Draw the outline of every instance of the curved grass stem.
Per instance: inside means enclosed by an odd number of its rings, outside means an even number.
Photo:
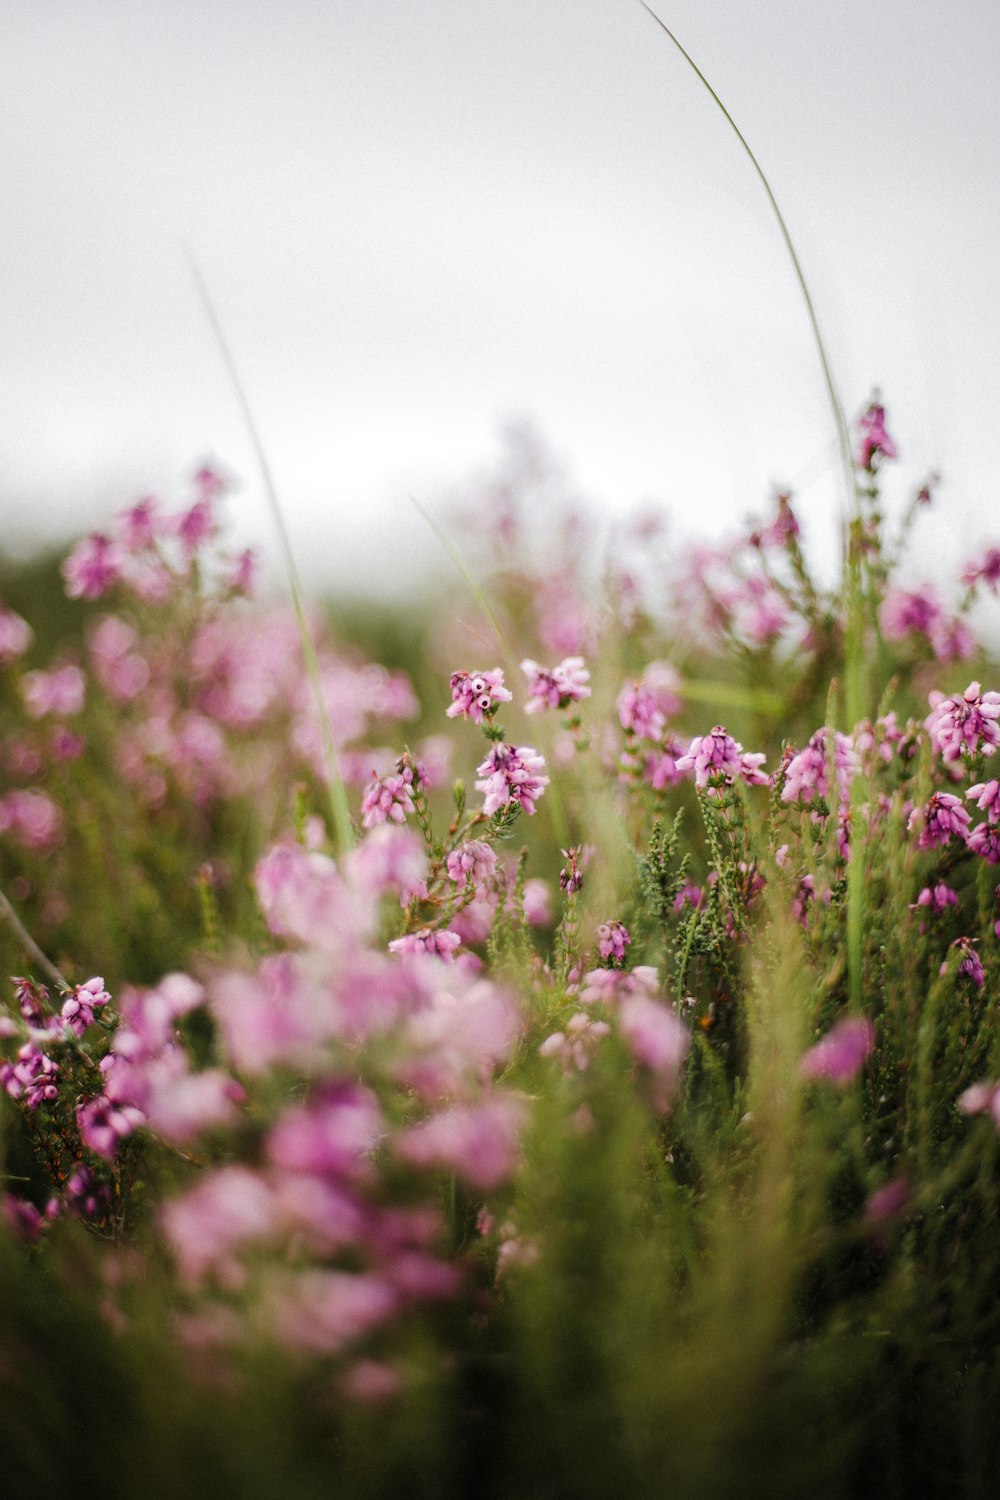
[[[769,180],[749,144],[717,92],[675,35],[645,0],[639,2],[672,43],[700,81],[728,123],[752,165],[777,221],[806,309],[834,422],[850,518],[845,530],[844,582],[846,623],[844,649],[844,710],[848,732],[866,715],[868,694],[860,531],[861,499],[852,458],[847,422],[809,286],[789,230]],[[854,1007],[860,1006],[862,986],[862,928],[864,889],[861,843],[856,831],[848,873],[847,930],[850,996]],[[852,808],[858,803],[852,794]]]
[[[190,270],[200,299],[217,344],[247,429],[281,547],[286,576],[300,639],[302,655],[319,722],[327,771],[327,787],[336,842],[341,854],[353,848],[354,840],[346,793],[327,707],[323,694],[315,643],[305,612],[298,570],[271,466],[251,407],[230,348],[205,280],[189,248],[187,254]]]

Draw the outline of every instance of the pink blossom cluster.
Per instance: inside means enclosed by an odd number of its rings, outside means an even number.
[[[528,680],[529,696],[525,708],[525,713],[533,713],[548,709],[566,709],[572,704],[590,697],[592,692],[589,686],[590,675],[581,656],[567,657],[552,669],[545,669],[529,657],[521,662],[521,668]]]
[[[896,444],[887,431],[885,423],[885,409],[879,402],[873,401],[858,420],[859,444],[856,456],[857,467],[872,474],[876,471],[882,459],[895,459],[898,455]]]
[[[857,1075],[871,1051],[874,1043],[874,1029],[867,1017],[847,1016],[838,1021],[827,1034],[802,1057],[800,1064],[801,1075],[808,1080],[824,1079],[841,1086],[846,1085]]]
[[[18,614],[0,603],[0,666],[8,665],[24,655],[31,645],[33,633],[27,622]]]
[[[484,761],[477,767],[476,789],[484,794],[483,812],[489,816],[512,804],[531,815],[535,812],[536,801],[544,792],[551,778],[544,774],[545,759],[531,746],[516,747],[503,742],[495,742]]]
[[[119,585],[145,603],[161,603],[168,599],[181,581],[192,578],[196,558],[201,572],[208,561],[203,550],[215,539],[219,526],[216,501],[229,486],[219,473],[205,465],[193,475],[194,497],[190,504],[175,512],[164,512],[156,498],[146,496],[120,514],[114,533],[95,532],[80,542],[64,563],[62,570],[68,597],[92,601],[103,597]],[[248,592],[253,574],[252,554],[245,551],[234,557],[218,556],[210,559],[224,595]]]
[[[946,763],[952,763],[967,755],[992,755],[1000,743],[1000,693],[983,692],[979,682],[973,681],[963,693],[948,697],[937,691],[929,693],[931,712],[925,721],[932,745]]]
[[[887,640],[900,641],[915,637],[925,639],[937,660],[943,664],[971,657],[975,652],[977,643],[972,631],[962,619],[948,616],[931,584],[926,583],[916,592],[893,587],[887,590],[879,612],[880,629]]]
[[[764,753],[746,753],[740,744],[729,735],[722,725],[716,725],[707,735],[694,737],[686,754],[676,761],[676,770],[683,774],[693,774],[696,786],[701,789],[717,790],[731,785],[738,779],[749,785],[768,785],[768,778],[761,768],[765,758]]]
[[[813,734],[804,749],[791,755],[784,768],[784,782],[781,795],[784,802],[800,801],[808,802],[817,797],[825,799],[829,793],[828,760],[828,730],[824,726]],[[833,748],[833,763],[839,801],[843,805],[849,801],[851,782],[858,769],[858,758],[850,737],[835,730]]]
[[[511,702],[512,694],[504,685],[502,668],[494,668],[484,672],[455,671],[450,678],[452,701],[446,711],[448,717],[465,717],[478,724],[492,718],[501,702]]]

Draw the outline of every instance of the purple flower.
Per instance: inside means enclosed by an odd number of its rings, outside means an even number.
[[[904,1175],[891,1180],[872,1193],[867,1200],[864,1211],[865,1220],[872,1223],[883,1223],[895,1217],[906,1207],[910,1194],[910,1183]]]
[[[495,1094],[474,1105],[455,1104],[434,1114],[396,1137],[396,1153],[409,1163],[419,1166],[438,1166],[454,1172],[472,1187],[485,1191],[496,1187],[513,1172],[518,1160],[518,1139],[524,1111],[520,1100],[511,1095]]]
[[[67,597],[74,599],[93,600],[99,598],[120,580],[123,571],[124,555],[119,545],[101,533],[94,533],[79,543],[63,564],[61,569],[66,586]]]
[[[387,821],[402,823],[407,815],[415,811],[412,795],[414,779],[413,770],[408,767],[401,772],[380,778],[372,770],[372,781],[366,789],[361,806],[363,828],[370,829]]]
[[[950,951],[959,956],[957,973],[968,978],[977,987],[982,987],[985,978],[982,963],[974,944],[977,940],[962,936],[951,944]],[[941,965],[940,972],[942,976],[947,974],[949,965],[947,961]]]
[[[1000,694],[993,692],[982,693],[980,683],[973,681],[962,694],[945,698],[939,691],[929,694],[932,711],[925,721],[933,746],[947,763],[957,761],[964,753],[992,755],[1000,741],[1000,728],[997,723],[1000,713]]]
[[[964,1091],[958,1101],[958,1108],[964,1114],[989,1113],[1000,1130],[1000,1082],[982,1082],[972,1086]]]
[[[141,1110],[130,1104],[116,1105],[105,1095],[100,1095],[79,1106],[77,1110],[77,1121],[81,1136],[86,1145],[97,1154],[109,1159],[115,1156],[120,1142],[146,1123],[146,1118]]]
[[[646,965],[638,965],[629,971],[601,968],[589,971],[584,977],[579,997],[580,1003],[587,1005],[598,1003],[613,1007],[628,998],[638,996],[651,998],[659,994],[659,977],[656,968]]]
[[[496,854],[490,845],[481,840],[471,840],[464,843],[447,856],[447,876],[457,885],[481,888],[493,874],[496,868]]]
[[[631,994],[622,999],[619,1023],[622,1036],[636,1061],[649,1070],[653,1080],[653,1104],[661,1113],[668,1108],[679,1083],[680,1071],[690,1044],[690,1034],[669,1007],[643,994]]]
[[[62,828],[62,813],[47,794],[35,788],[18,788],[0,799],[0,835],[8,833],[26,849],[43,850],[52,846],[57,840]]]
[[[589,860],[590,850],[580,846],[573,846],[568,849],[561,849],[561,853],[568,863],[560,870],[559,887],[569,895],[582,889],[585,868]]]
[[[791,504],[791,495],[787,493],[778,493],[776,497],[777,512],[772,522],[754,538],[750,538],[755,545],[762,548],[786,545],[788,541],[796,539],[800,534],[801,529]]]
[[[623,963],[625,956],[625,951],[631,942],[631,936],[627,928],[618,920],[599,925],[597,930],[599,951],[603,959],[614,964]]]
[[[458,671],[452,674],[450,680],[453,701],[446,711],[448,717],[463,716],[480,725],[485,718],[492,718],[500,702],[511,702],[512,694],[503,684],[503,671],[499,667],[483,672],[472,672]]]
[[[981,582],[985,583],[995,594],[1000,584],[1000,548],[992,547],[987,549],[979,561],[970,562],[962,572],[961,581],[969,587],[974,587]]]
[[[923,808],[917,807],[911,812],[907,824],[908,830],[920,829],[917,842],[918,848],[925,849],[947,844],[953,836],[964,842],[967,838],[970,816],[959,798],[952,794],[936,792],[932,794],[928,802]]]
[[[931,584],[923,584],[919,590],[913,592],[895,588],[888,590],[882,604],[879,617],[882,632],[887,640],[903,640],[907,635],[918,634],[929,637],[932,630],[937,627],[943,618],[943,609]]]
[[[581,656],[569,656],[550,671],[529,658],[521,662],[521,669],[529,679],[529,699],[525,707],[525,713],[539,712],[547,708],[566,709],[570,704],[592,696],[589,685],[590,675]]]
[[[7,608],[0,606],[0,665],[6,665],[23,655],[30,645],[33,637],[32,629],[23,618]]]
[[[164,529],[162,520],[158,514],[158,503],[154,497],[147,496],[119,514],[119,533],[124,546],[130,551],[138,551],[150,546],[156,538]]]
[[[967,843],[969,849],[991,865],[1000,864],[1000,827],[985,822],[977,825],[968,836]]]
[[[84,1033],[93,1022],[96,1010],[105,1006],[110,1000],[110,994],[105,990],[103,978],[95,977],[83,984],[74,986],[72,994],[64,1003],[61,1009],[61,1014],[68,1028],[78,1037],[82,1037]]]
[[[447,929],[423,929],[415,933],[406,934],[392,941],[388,945],[390,951],[397,954],[431,954],[446,960],[452,959],[462,940],[459,934]]]
[[[625,685],[618,697],[617,706],[620,721],[623,729],[640,739],[659,741],[665,732],[666,721],[658,705],[656,696],[652,689],[637,682]]]
[[[867,1018],[848,1016],[838,1021],[826,1035],[803,1056],[800,1062],[800,1074],[807,1079],[825,1079],[839,1085],[847,1084],[856,1076],[872,1049],[875,1031]]]
[[[676,761],[676,770],[681,773],[694,772],[696,786],[701,788],[731,785],[737,776],[750,785],[767,785],[767,776],[759,769],[765,758],[763,754],[747,754],[721,725],[715,725],[707,736],[697,736],[692,740],[687,753]]]
[[[940,914],[950,906],[957,906],[958,898],[957,893],[944,882],[940,882],[931,887],[924,887],[920,892],[916,902],[911,904],[911,910],[928,909],[931,914]]]
[[[978,807],[987,814],[990,823],[1000,823],[1000,780],[994,779],[986,783],[978,783],[968,789],[965,798],[975,800]]]
[[[210,539],[217,529],[217,523],[212,502],[212,491],[207,491],[190,508],[171,518],[170,524],[187,554],[192,557],[204,542]]]
[[[871,473],[875,472],[881,458],[895,459],[898,455],[896,445],[885,428],[885,410],[881,404],[873,402],[859,419],[860,442],[856,460],[858,467]]]
[[[786,764],[782,801],[811,801],[815,797],[825,798],[829,791],[827,768],[827,729],[823,727],[814,733],[803,750],[791,755]],[[857,756],[850,738],[838,730],[834,739],[834,767],[839,799],[843,804],[848,799],[851,781],[858,768]]]
[[[577,1012],[567,1024],[565,1031],[558,1031],[549,1035],[539,1048],[540,1056],[556,1058],[565,1076],[575,1071],[583,1072],[587,1070],[592,1054],[603,1038],[609,1034],[611,1028],[607,1022],[596,1020],[584,1012]]]
[[[502,742],[493,744],[487,757],[477,769],[479,780],[475,783],[476,789],[484,793],[484,813],[489,816],[512,802],[522,807],[529,816],[535,812],[535,802],[549,784],[549,778],[543,774],[545,760],[532,746],[514,747]]]

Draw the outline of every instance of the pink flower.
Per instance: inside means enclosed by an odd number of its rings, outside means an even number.
[[[489,816],[511,803],[521,807],[529,816],[535,812],[535,800],[542,795],[549,782],[548,776],[542,774],[545,763],[543,758],[532,746],[514,747],[502,742],[495,742],[486,759],[477,769],[476,789],[484,793],[484,813]]]
[[[423,841],[416,831],[400,827],[390,822],[374,829],[358,844],[344,865],[351,884],[367,902],[374,904],[385,894],[391,892],[397,895],[401,906],[405,906],[415,899],[426,899],[428,863]]]
[[[982,1082],[972,1086],[964,1091],[958,1101],[958,1108],[964,1114],[989,1113],[1000,1130],[1000,1082]]]
[[[574,1071],[583,1072],[587,1070],[592,1054],[602,1039],[609,1034],[611,1028],[607,1022],[596,1020],[584,1012],[578,1012],[569,1020],[565,1031],[557,1031],[548,1036],[539,1048],[539,1054],[544,1057],[551,1057],[557,1060],[564,1075],[568,1076]]]
[[[749,754],[743,752],[742,746],[731,737],[721,725],[715,725],[707,736],[697,736],[692,740],[687,753],[676,761],[677,772],[685,773],[693,771],[696,787],[714,789],[722,786],[730,786],[737,777],[752,785],[767,785],[767,778],[760,769],[765,757],[761,753]]]
[[[7,665],[25,653],[30,645],[33,637],[32,629],[23,618],[7,608],[0,606],[0,665]]]
[[[898,455],[896,445],[885,428],[885,411],[883,405],[873,402],[859,419],[860,442],[856,460],[858,467],[872,473],[877,469],[881,458],[895,459]]]
[[[946,698],[939,692],[933,692],[928,696],[933,710],[925,722],[933,746],[947,763],[957,761],[964,753],[992,755],[1000,741],[1000,728],[997,723],[1000,713],[1000,694],[993,692],[982,693],[979,682],[972,682],[963,694]]]
[[[485,718],[492,718],[500,702],[511,702],[512,694],[503,684],[503,671],[499,667],[487,671],[470,673],[463,671],[452,673],[450,681],[453,700],[446,711],[448,717],[465,716],[475,723],[481,724]]]
[[[782,801],[810,801],[815,797],[826,798],[829,791],[827,767],[827,729],[823,727],[813,734],[805,748],[790,757],[786,765]],[[851,780],[858,769],[858,761],[850,738],[837,730],[834,741],[834,767],[839,799],[842,804],[849,798]]]
[[[966,937],[960,937],[953,942],[949,951],[957,955],[959,959],[957,974],[968,978],[976,987],[982,988],[985,978],[982,963],[974,944],[977,940]],[[940,967],[940,976],[947,975],[949,965],[947,961]]]
[[[614,964],[624,962],[626,948],[631,944],[631,937],[627,928],[618,920],[599,925],[597,930],[599,951],[602,958]]]
[[[283,1112],[268,1136],[266,1148],[268,1159],[285,1174],[302,1173],[317,1177],[350,1178],[362,1171],[385,1132],[385,1123],[375,1095],[369,1089],[357,1084],[330,1084],[321,1089],[304,1105],[290,1107]]]
[[[939,914],[951,906],[957,905],[958,899],[957,893],[944,882],[940,882],[931,887],[925,887],[920,891],[916,903],[911,904],[911,909],[916,910],[922,908],[927,909],[932,914]]]
[[[79,1106],[77,1110],[77,1121],[81,1136],[86,1145],[98,1155],[111,1159],[116,1155],[120,1142],[146,1123],[146,1118],[141,1110],[130,1104],[118,1105],[102,1094]]]
[[[970,562],[962,572],[961,581],[972,588],[982,581],[990,588],[991,592],[996,593],[1000,580],[1000,548],[987,548],[979,561]]]
[[[524,1113],[521,1101],[512,1096],[496,1094],[475,1105],[454,1105],[403,1131],[396,1139],[395,1150],[401,1158],[416,1166],[438,1166],[454,1172],[474,1188],[488,1192],[510,1176],[518,1162],[518,1136]]]
[[[762,530],[752,533],[748,539],[753,547],[764,549],[786,545],[800,535],[800,527],[791,505],[791,495],[784,493],[780,493],[776,495],[777,512],[771,523]]]
[[[654,1107],[662,1112],[668,1108],[679,1082],[681,1068],[690,1044],[690,1034],[669,1007],[642,994],[631,994],[622,1000],[619,1016],[619,1024],[622,1035],[634,1058],[654,1076]]]
[[[584,977],[579,996],[580,1003],[588,1005],[597,1003],[613,1007],[625,999],[635,996],[654,997],[659,993],[659,978],[657,970],[653,966],[639,965],[628,971],[601,968],[589,971]]]
[[[34,788],[13,790],[0,800],[0,836],[7,833],[25,848],[31,850],[44,850],[56,843],[62,828],[62,815],[59,809],[45,793]]]
[[[593,851],[588,847],[578,845],[559,850],[568,863],[560,870],[559,881],[560,887],[568,896],[582,889],[585,870]]]
[[[222,578],[223,587],[229,592],[247,597],[252,593],[257,571],[257,558],[252,548],[247,548],[229,561]]]
[[[231,1165],[204,1174],[188,1192],[168,1202],[162,1211],[161,1222],[183,1280],[193,1284],[203,1282],[214,1273],[224,1285],[239,1286],[244,1278],[235,1253],[254,1243],[268,1239],[276,1230],[273,1191],[257,1173],[243,1166]]]
[[[171,527],[179,539],[185,551],[190,556],[197,552],[201,545],[212,537],[218,528],[212,501],[213,490],[208,490],[193,506],[171,518]]]
[[[458,933],[445,929],[425,929],[414,933],[406,934],[392,941],[388,945],[390,951],[397,954],[431,954],[446,960],[452,960],[462,940]]]
[[[591,696],[591,690],[588,685],[590,677],[581,656],[569,656],[549,671],[539,666],[537,662],[527,658],[521,662],[521,668],[529,680],[529,698],[524,712],[533,713],[549,708],[566,709],[571,703],[580,701]]]
[[[365,791],[361,806],[363,827],[369,829],[388,820],[397,823],[403,823],[406,816],[415,811],[412,794],[415,774],[408,766],[402,772],[379,778],[372,771],[372,781]]]
[[[891,1180],[872,1193],[867,1200],[864,1211],[865,1220],[872,1223],[883,1223],[895,1217],[905,1208],[910,1196],[910,1183],[904,1175]]]
[[[271,1297],[270,1320],[280,1340],[291,1348],[319,1355],[335,1353],[392,1317],[399,1310],[401,1295],[385,1277],[373,1273],[315,1269],[300,1272],[278,1293]]]
[[[135,629],[119,616],[110,615],[102,617],[90,632],[89,647],[93,670],[102,688],[115,703],[131,702],[146,686],[150,677],[150,667],[145,658],[135,650],[138,638]]]
[[[826,1035],[803,1056],[800,1062],[800,1074],[807,1079],[826,1079],[838,1085],[845,1085],[858,1074],[874,1044],[874,1028],[867,1018],[848,1016],[838,1021]]]
[[[81,541],[61,566],[68,598],[98,599],[122,578],[124,555],[119,545],[100,533],[96,533]]]
[[[620,721],[623,729],[640,739],[659,741],[665,732],[666,722],[663,714],[658,706],[656,696],[652,689],[635,682],[624,687],[618,697],[617,706]]]
[[[978,783],[970,788],[966,793],[966,799],[975,800],[978,807],[987,814],[990,823],[1000,823],[1000,780],[994,779],[986,783]]]
[[[943,609],[931,584],[925,584],[917,591],[911,592],[896,588],[888,590],[881,606],[879,618],[882,632],[887,640],[902,640],[911,634],[919,634],[929,638],[931,631],[939,625],[943,618]]]
[[[93,1022],[97,1010],[104,1007],[112,998],[104,987],[103,977],[95,977],[82,984],[74,986],[71,994],[62,1005],[60,1014],[68,1028],[75,1035],[80,1038]]]
[[[543,878],[529,878],[525,883],[523,901],[523,910],[524,918],[530,926],[547,927],[551,920],[551,903],[548,883]]]
[[[158,502],[152,497],[144,497],[119,515],[119,533],[124,546],[130,551],[138,551],[150,546],[157,536],[163,532],[164,524],[158,513]]]
[[[490,845],[480,840],[472,840],[464,843],[447,856],[447,876],[457,885],[465,886],[470,884],[477,888],[482,887],[493,874],[496,868],[496,854]]]
[[[947,844],[953,836],[964,842],[967,837],[971,817],[958,797],[947,793],[933,793],[925,807],[913,809],[907,823],[908,830],[920,829],[917,842],[918,848],[925,849]]]
[[[968,836],[967,843],[968,848],[991,865],[1000,864],[1000,827],[986,822],[977,825]]]
[[[84,705],[86,682],[83,672],[76,665],[68,665],[50,672],[34,671],[26,673],[21,683],[21,690],[28,715],[36,719],[51,715],[66,717],[80,713]]]

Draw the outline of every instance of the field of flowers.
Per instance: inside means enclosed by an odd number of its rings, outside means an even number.
[[[995,1495],[999,1459],[1000,975],[1000,673],[973,629],[1000,584],[1000,549],[970,558],[961,578],[903,588],[898,568],[937,482],[916,478],[906,513],[890,526],[880,496],[883,469],[898,456],[882,405],[872,402],[855,431],[856,516],[845,523],[843,578],[828,588],[811,571],[796,495],[778,494],[757,526],[682,557],[667,547],[655,514],[622,520],[599,558],[587,519],[554,491],[542,452],[525,436],[448,534],[465,567],[442,605],[345,616],[254,602],[254,557],[226,548],[224,481],[204,468],[182,506],[141,499],[63,560],[64,600],[10,569],[0,614],[0,1063],[3,1152],[0,1327],[0,1462],[10,1494],[481,1497]]]

